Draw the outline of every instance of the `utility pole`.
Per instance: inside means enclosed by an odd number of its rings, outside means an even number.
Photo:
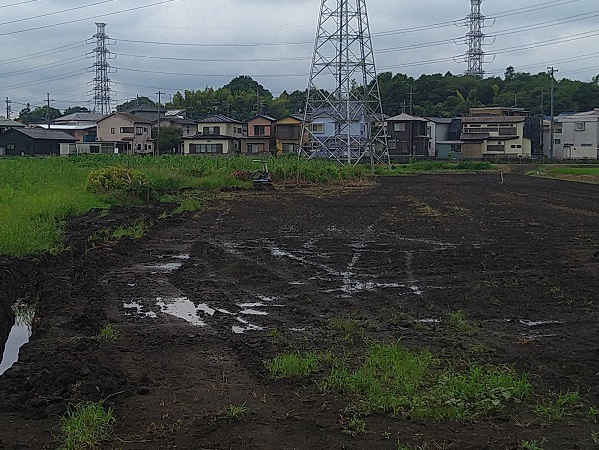
[[[54,101],[54,99],[50,99],[50,95],[51,94],[47,93],[47,101],[46,99],[47,104],[46,117],[47,129],[50,129],[50,102],[53,101]]]
[[[12,101],[9,100],[9,97],[6,97],[6,118],[10,120],[11,109],[10,104],[11,106]]]
[[[554,159],[554,122],[555,124],[554,115],[554,83],[555,79],[554,74],[559,71],[552,66],[547,68],[551,78],[551,96],[550,105],[551,111],[550,134],[550,142],[549,155],[550,159]]]
[[[158,98],[158,115],[157,130],[155,146],[155,156],[159,155],[158,142],[159,137],[160,133],[161,109],[160,111],[161,98],[161,94],[162,95],[166,94],[163,92],[159,91],[157,92]]]
[[[410,115],[413,115],[413,86],[410,86],[410,91],[409,96],[410,100],[409,103],[409,107]]]

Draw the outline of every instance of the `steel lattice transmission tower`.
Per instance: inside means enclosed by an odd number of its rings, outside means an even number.
[[[465,39],[468,46],[468,51],[465,59],[468,64],[468,68],[465,73],[468,75],[483,77],[484,73],[483,65],[485,54],[483,50],[485,43],[485,35],[482,30],[485,26],[485,17],[481,13],[481,4],[483,0],[470,0],[471,6],[471,12],[466,18],[466,26],[470,27]]]
[[[384,119],[367,14],[366,0],[322,0],[321,8],[308,88],[300,155],[309,158],[322,158],[335,159],[342,163],[355,164],[366,159],[389,165],[386,128],[382,125]]]
[[[110,39],[106,32],[106,23],[96,23],[97,29],[96,33],[92,38],[91,42],[96,42],[96,47],[91,54],[95,56],[96,61],[91,68],[95,71],[95,77],[92,82],[93,86],[93,91],[92,89],[94,104],[93,112],[108,114],[111,112],[111,93],[113,92],[111,88],[112,83],[109,77],[109,73],[113,73],[109,64],[109,60],[117,57],[108,49],[108,45],[113,45],[114,41]]]

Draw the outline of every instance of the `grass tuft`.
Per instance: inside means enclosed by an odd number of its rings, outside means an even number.
[[[108,342],[114,342],[120,339],[121,335],[119,331],[115,328],[113,324],[107,323],[94,337],[96,340]]]
[[[88,448],[96,448],[99,444],[107,439],[111,436],[116,420],[114,416],[112,407],[105,409],[102,402],[85,402],[74,405],[69,405],[66,413],[61,420],[61,430],[58,438],[61,443],[59,450],[76,450]]]
[[[225,419],[230,421],[235,420],[240,421],[244,419],[249,413],[249,409],[246,405],[245,401],[242,405],[235,405],[231,403],[225,408],[218,413],[218,419]]]
[[[296,353],[287,353],[278,355],[271,359],[264,361],[265,366],[273,378],[306,377],[312,374],[317,370],[319,362],[318,356],[314,353],[310,352],[303,355],[298,352]]]

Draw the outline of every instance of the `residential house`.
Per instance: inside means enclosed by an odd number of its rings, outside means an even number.
[[[462,127],[460,118],[441,118],[427,117],[428,122],[427,127],[427,133],[430,139],[428,145],[428,156],[440,159],[461,159],[461,149],[462,141],[460,140]]]
[[[274,118],[264,115],[258,115],[247,122],[247,136],[242,139],[242,154],[251,155],[270,155],[276,147],[275,126],[276,121]]]
[[[288,115],[275,121],[275,135],[277,154],[288,154],[297,153],[300,147],[301,141],[301,135],[303,127],[303,118],[292,115]]]
[[[488,108],[470,108],[470,115],[462,118],[462,159],[505,158],[529,158],[540,150],[541,146],[540,137],[541,123],[540,119],[532,117],[525,110],[518,108],[492,107]]]
[[[24,128],[25,126],[24,124],[2,117],[0,117],[0,135],[1,135],[5,132],[13,128]]]
[[[367,118],[365,107],[361,102],[352,101],[327,107],[319,107],[306,116],[303,127],[305,136],[302,151],[311,157],[320,157],[356,160],[361,157],[364,146],[369,140],[367,120],[372,120],[373,125],[379,118]]]
[[[183,137],[183,153],[186,155],[193,155],[197,154],[206,155],[230,155],[232,156],[241,154],[241,139],[243,136],[243,123],[223,115],[218,114],[213,116],[206,117],[198,121],[197,126],[197,133],[193,136],[187,137]]]
[[[154,141],[151,135],[153,121],[142,117],[127,113],[115,112],[101,119],[97,123],[97,141],[105,143],[112,143],[115,152],[129,154],[152,154],[154,151]]]
[[[428,127],[429,121],[425,118],[415,117],[404,113],[396,116],[386,119],[387,128],[389,155],[391,159],[406,156],[418,156],[425,157],[429,156],[429,140],[430,140]]]
[[[73,144],[77,141],[73,136],[58,130],[51,130],[34,127],[30,127],[19,128],[12,128],[4,133],[0,137],[0,156],[41,156],[60,155],[63,147]]]
[[[550,127],[550,122],[547,120],[544,129],[544,145],[545,155],[549,157],[553,156],[557,159],[598,159],[599,155],[599,107],[591,111],[571,114],[561,114],[554,118],[554,136],[553,155],[549,154],[551,150],[550,142],[551,138]]]

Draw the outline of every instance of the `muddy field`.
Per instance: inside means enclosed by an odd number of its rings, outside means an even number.
[[[599,186],[507,175],[502,185],[498,174],[380,178],[373,186],[221,193],[201,212],[160,219],[148,235],[138,240],[123,239],[89,248],[88,237],[104,229],[143,215],[155,220],[160,210],[118,208],[105,218],[94,212],[69,224],[70,253],[55,257],[0,261],[0,338],[6,339],[11,323],[2,319],[4,308],[17,302],[35,305],[32,341],[22,348],[19,362],[0,377],[0,449],[56,449],[60,418],[69,402],[106,399],[118,419],[113,437],[102,449],[399,449],[517,449],[523,441],[541,443],[543,449],[595,449],[599,425],[588,411],[599,406]],[[465,422],[399,419],[387,414],[367,415],[365,434],[347,434],[346,397],[335,393],[323,394],[318,387],[319,372],[305,378],[273,380],[262,362],[284,351],[339,349],[357,353],[366,341],[391,342],[400,339],[409,350],[427,348],[443,360],[506,364],[529,376],[535,393],[522,404],[509,404],[504,411]],[[582,402],[567,411],[563,419],[547,423],[533,413],[533,405],[557,392],[578,391]],[[462,310],[473,330],[463,334],[447,325],[449,314]],[[112,323],[121,336],[116,342],[102,342],[93,338],[106,323]],[[229,405],[245,405],[248,414],[240,420],[220,418]]]

